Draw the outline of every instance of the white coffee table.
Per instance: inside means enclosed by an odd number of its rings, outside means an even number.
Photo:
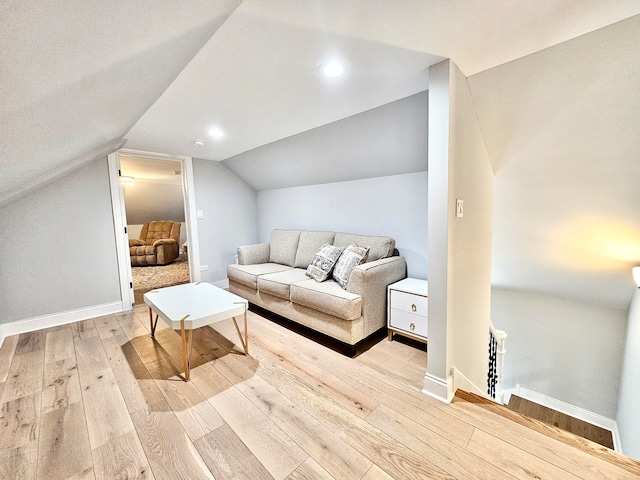
[[[182,352],[185,374],[185,381],[189,381],[192,345],[192,334],[194,329],[232,318],[245,354],[248,354],[247,315],[248,301],[243,298],[208,283],[200,282],[179,285],[153,290],[143,294],[144,301],[149,307],[151,337],[154,338],[158,319],[159,317],[172,328],[181,332],[182,342]],[[235,317],[242,315],[244,320],[244,339],[241,333]],[[152,316],[156,313],[155,322]]]

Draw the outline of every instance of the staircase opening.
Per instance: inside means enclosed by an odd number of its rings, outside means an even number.
[[[545,423],[569,432],[597,443],[611,449],[614,449],[613,436],[611,431],[565,414],[512,394],[507,405],[510,409],[534,419]]]

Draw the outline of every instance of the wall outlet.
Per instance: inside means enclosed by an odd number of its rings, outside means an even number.
[[[208,271],[208,265],[201,265],[200,267],[200,271]]]

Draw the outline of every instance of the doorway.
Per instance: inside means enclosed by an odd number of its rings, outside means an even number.
[[[109,156],[109,164],[115,225],[122,228],[116,228],[123,304],[123,310],[130,310],[133,306],[143,303],[143,293],[153,289],[183,283],[200,281],[200,274],[195,215],[195,202],[193,196],[193,178],[191,158],[171,156],[131,150],[120,150]],[[154,260],[152,256],[130,256],[129,245],[142,244],[141,235],[148,231],[149,222],[175,221],[172,225],[175,241],[168,258],[163,254],[160,261]],[[179,234],[174,231],[179,227]]]

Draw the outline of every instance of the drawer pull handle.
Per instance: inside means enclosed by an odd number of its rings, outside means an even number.
[[[410,326],[410,328],[413,332],[415,329],[415,323],[411,323]]]
[[[412,304],[411,307],[412,311],[415,312],[417,311],[417,308],[415,304]]]

